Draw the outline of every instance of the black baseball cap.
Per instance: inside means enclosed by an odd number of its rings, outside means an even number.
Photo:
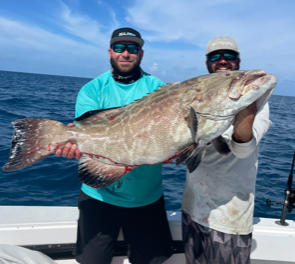
[[[112,33],[112,36],[110,41],[110,45],[114,44],[115,42],[122,41],[131,41],[137,43],[141,48],[144,44],[144,40],[141,38],[141,34],[137,31],[131,28],[119,28]]]

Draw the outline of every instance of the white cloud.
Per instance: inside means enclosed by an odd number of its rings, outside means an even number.
[[[242,5],[233,12],[228,10],[228,6],[225,4],[236,6],[233,1],[196,1],[188,0],[178,1],[160,0],[162,1],[152,0],[143,2],[139,0],[136,0],[134,5],[127,9],[128,13],[126,20],[131,24],[136,25],[145,30],[150,31],[146,38],[151,41],[161,41],[168,42],[180,40],[188,42],[197,45],[200,38],[209,38],[212,33],[212,30],[217,31],[222,35],[230,32],[233,27],[232,22],[233,18],[238,23],[234,26],[239,26],[239,24],[243,20],[233,14],[235,14],[242,10]],[[237,27],[235,31],[239,32],[239,28]]]
[[[34,25],[24,23],[11,20],[6,18],[0,17],[0,47],[1,53],[0,68],[4,70],[11,70],[29,72],[42,73],[39,69],[43,69],[43,73],[56,74],[61,75],[70,75],[94,77],[94,73],[91,74],[86,72],[89,68],[96,68],[100,65],[108,65],[107,49],[101,49],[92,45],[81,43],[59,35],[51,33]],[[17,60],[15,68],[10,64]]]
[[[32,50],[41,50],[49,52],[54,52],[58,51],[58,47],[65,46],[69,48],[75,46],[76,42],[73,41],[46,31],[33,25],[25,24],[15,21],[1,17],[0,18],[0,30],[1,34],[0,43],[4,43],[24,49],[24,48],[28,48]]]
[[[223,0],[215,1],[201,1],[185,0],[181,1],[157,0],[143,1],[135,0],[133,5],[127,8],[128,14],[126,18],[129,23],[142,29],[144,38],[150,42],[165,43],[166,50],[158,53],[157,61],[161,58],[169,62],[161,64],[161,68],[171,75],[173,67],[180,67],[173,70],[173,75],[181,77],[189,75],[184,73],[184,69],[191,69],[195,66],[196,74],[201,72],[206,73],[204,54],[208,41],[217,36],[229,36],[236,40],[241,51],[241,69],[261,69],[276,75],[279,80],[284,80],[286,74],[294,76],[293,58],[295,57],[295,50],[291,48],[295,40],[295,36],[293,26],[295,19],[292,11],[295,7],[295,3],[289,1],[288,5],[271,0],[266,3],[252,0],[246,1]],[[179,52],[181,56],[186,55],[182,60],[173,55],[180,51],[183,46],[182,52]],[[185,47],[185,43],[196,47],[195,52]],[[177,51],[172,49],[178,45]]]
[[[293,31],[293,26],[294,18],[287,15],[274,17],[264,9],[265,3],[260,4],[256,1],[242,1],[240,2],[227,0],[211,1],[199,1],[185,0],[176,2],[172,2],[168,0],[155,0],[145,1],[135,0],[134,5],[127,8],[128,14],[126,18],[128,22],[139,27],[147,32],[144,37],[150,41],[168,42],[175,41],[179,41],[183,43],[189,43],[204,48],[210,39],[222,35],[229,36],[235,38],[240,46],[251,47],[258,49],[268,50],[281,47],[283,43],[290,42],[295,39],[294,34],[289,34]],[[286,14],[286,6],[277,4],[275,8]],[[278,2],[269,1],[268,7]]]
[[[62,9],[60,16],[60,20],[59,20],[58,24],[62,27],[69,33],[76,36],[95,44],[101,47],[106,47],[109,40],[101,31],[102,27],[98,22],[92,19],[86,15],[73,12],[67,5],[62,2],[60,2]]]
[[[121,7],[117,4],[98,0],[93,0],[97,6],[98,14],[97,18],[91,17],[91,12],[84,13],[78,10],[83,1],[67,4],[60,0],[57,12],[48,11],[42,15],[48,24],[45,29],[39,24],[29,24],[24,21],[0,17],[0,47],[1,51],[0,69],[8,69],[8,63],[13,69],[13,62],[17,65],[22,65],[21,71],[38,72],[34,69],[43,69],[44,73],[66,74],[71,69],[72,75],[93,77],[110,68],[107,52],[110,36],[113,30],[122,26],[132,26],[141,32],[145,42],[144,48],[145,54],[141,67],[167,82],[180,81],[196,76],[207,73],[205,65],[205,51],[208,41],[213,38],[222,35],[234,38],[238,43],[241,53],[242,64],[240,69],[262,69],[277,76],[279,85],[286,80],[295,81],[293,62],[295,52],[292,46],[295,41],[293,25],[295,19],[292,11],[295,6],[291,0],[287,7],[283,4],[273,0],[269,0],[267,4],[251,0],[246,1],[224,0],[206,1],[185,0],[181,1],[155,0],[143,1],[135,0]],[[61,30],[56,31],[56,24]]]
[[[157,63],[153,63],[152,67],[149,68],[151,72],[154,72],[158,70],[158,64]]]

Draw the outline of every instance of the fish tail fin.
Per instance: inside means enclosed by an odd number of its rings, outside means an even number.
[[[14,132],[11,144],[11,148],[8,162],[2,167],[3,171],[13,171],[22,169],[28,167],[50,155],[53,154],[58,147],[64,145],[62,144],[59,145],[55,143],[57,140],[54,139],[52,131],[58,127],[65,126],[62,123],[55,121],[47,119],[33,118],[24,118],[26,119],[21,119],[11,122],[14,126]]]

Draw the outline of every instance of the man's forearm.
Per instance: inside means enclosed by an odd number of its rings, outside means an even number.
[[[234,127],[233,140],[237,142],[238,143],[245,143],[250,141],[253,137],[253,133],[252,129],[256,113],[257,113],[256,104],[255,102],[250,105],[241,111],[237,114],[233,124]]]

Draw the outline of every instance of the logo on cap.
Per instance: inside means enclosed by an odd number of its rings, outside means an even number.
[[[223,45],[232,46],[234,45],[230,42],[226,42],[221,41],[213,43],[212,42],[212,46],[219,45],[217,44]]]
[[[136,35],[132,33],[128,32],[122,32],[117,35],[119,36],[131,36],[135,37]]]

